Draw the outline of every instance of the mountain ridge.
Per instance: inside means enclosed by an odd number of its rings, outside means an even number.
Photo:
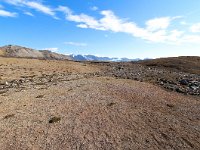
[[[16,45],[8,45],[0,47],[0,56],[5,57],[12,57],[27,58],[46,59],[65,60],[84,61],[102,61],[119,62],[123,62],[138,61],[143,59],[138,58],[132,59],[128,58],[106,57],[102,57],[89,54],[90,55],[84,55],[80,54],[76,55],[72,54],[70,55],[66,55],[50,51],[51,50],[37,50],[30,48],[25,47]]]
[[[7,46],[0,47],[0,56],[7,57],[11,57],[28,58],[44,59],[48,59],[63,60],[71,60],[73,59],[69,56],[52,52],[48,50],[37,50],[30,48],[20,46],[16,45],[5,45]]]
[[[141,60],[140,58],[130,59],[131,58],[127,58],[123,57],[125,58],[110,57],[104,57],[92,55],[80,55],[82,54],[74,55],[73,54],[69,56],[72,57],[74,60],[79,61],[109,61],[113,62],[111,61],[118,62],[126,62],[133,61],[137,61]]]

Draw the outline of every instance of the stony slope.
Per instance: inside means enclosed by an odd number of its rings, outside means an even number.
[[[101,66],[103,69],[101,73],[101,75],[105,76],[109,76],[117,78],[125,79],[129,79],[138,81],[151,83],[157,85],[158,85],[168,90],[177,92],[185,94],[195,95],[200,96],[200,57],[177,57],[173,58],[166,58],[151,60],[140,61],[138,62],[120,63],[94,62],[88,62],[88,64],[94,64],[97,66]]]
[[[196,56],[183,56],[181,57],[163,58],[151,60],[139,61],[138,64],[146,65],[147,66],[151,67],[155,67],[166,68],[167,69],[180,71],[189,73],[198,74],[200,75],[200,57]]]
[[[44,59],[48,59],[65,60],[63,59],[71,60],[71,57],[69,56],[64,55],[60,54],[45,50],[41,51],[36,50],[24,47],[13,45],[10,45],[6,46],[0,47],[0,56],[8,57],[12,57],[27,58],[31,58]]]

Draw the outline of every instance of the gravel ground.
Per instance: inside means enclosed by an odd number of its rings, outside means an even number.
[[[33,149],[37,150],[90,149],[134,149],[188,149],[200,149],[200,102],[198,96],[185,95],[180,93],[168,91],[152,83],[137,81],[129,79],[121,79],[114,77],[102,76],[100,69],[90,64],[77,63],[71,62],[44,61],[34,60],[23,60],[18,63],[15,63],[7,58],[1,62],[1,66],[4,70],[1,81],[0,106],[0,150],[16,150]],[[9,73],[18,71],[16,75],[6,76],[6,69]],[[23,70],[28,70],[31,68],[35,75],[31,77],[29,71],[23,72]],[[12,71],[13,64],[16,65]],[[47,63],[49,67],[44,67]],[[38,63],[42,65],[34,65]]]

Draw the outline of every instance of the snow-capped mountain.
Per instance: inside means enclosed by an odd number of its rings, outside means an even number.
[[[93,55],[70,55],[71,58],[76,61],[110,61],[121,62],[136,61],[142,60],[138,58],[135,59],[123,58],[118,58],[112,57],[114,58],[106,57],[101,57]]]

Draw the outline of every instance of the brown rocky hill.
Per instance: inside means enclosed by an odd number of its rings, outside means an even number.
[[[46,50],[36,50],[29,48],[13,45],[9,45],[1,47],[0,48],[0,56],[7,57],[11,57],[28,58],[32,58],[43,59],[47,59],[64,60],[71,60],[71,57],[69,56],[60,54]]]

